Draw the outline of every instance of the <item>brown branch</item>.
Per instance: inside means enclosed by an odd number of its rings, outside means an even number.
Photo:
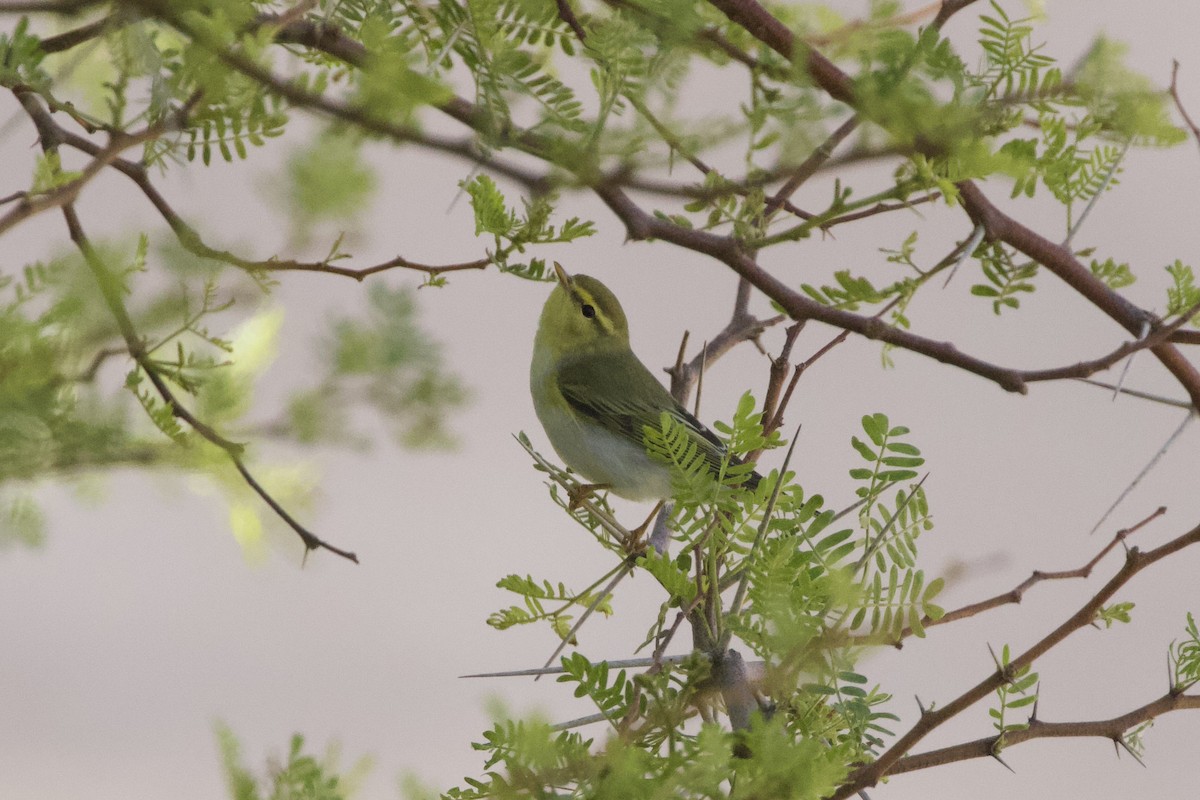
[[[143,341],[138,335],[121,298],[117,280],[109,271],[85,234],[72,204],[65,204],[62,209],[72,240],[80,251],[94,276],[131,356],[143,371],[173,416],[183,421],[204,439],[223,450],[247,484],[301,539],[307,551],[324,549],[358,564],[357,555],[326,542],[299,523],[259,484],[242,460],[244,446],[228,439],[198,418],[179,401],[157,370]]]
[[[991,238],[1008,244],[1056,274],[1077,292],[1135,335],[1139,335],[1143,324],[1151,321],[1146,313],[1112,290],[1082,265],[1066,247],[1054,243],[999,211],[970,180],[957,184],[964,207],[972,221],[983,226]],[[798,44],[790,30],[755,0],[710,0],[711,4],[758,39],[786,57],[793,58]],[[804,64],[814,82],[835,99],[856,107],[852,79],[814,49],[807,47]],[[1200,373],[1170,342],[1162,342],[1149,349],[1187,391],[1195,407],[1200,410]],[[956,12],[971,4],[972,0],[945,0],[934,24],[940,27]],[[1016,385],[1025,386],[1018,376],[1010,376]]]
[[[1200,695],[1191,695],[1168,692],[1158,699],[1113,718],[1102,720],[1067,722],[1046,722],[1031,718],[1027,728],[1003,732],[1002,743],[1005,749],[1018,744],[1044,738],[1071,738],[1100,737],[1121,744],[1125,732],[1141,724],[1173,711],[1186,710],[1200,710]],[[994,756],[1000,737],[993,736],[904,757],[897,760],[888,772],[889,776],[975,758]]]
[[[916,206],[939,200],[942,196],[940,192],[932,192],[915,199],[894,203],[879,203],[869,208],[835,217],[819,225],[823,230],[851,222],[898,210],[910,209]]]
[[[498,173],[522,182],[535,192],[547,191],[553,185],[547,178],[516,167],[493,162],[481,154],[475,142],[461,142],[423,133],[413,127],[394,123],[376,116],[368,107],[343,102],[309,90],[300,84],[276,75],[243,53],[231,50],[218,41],[189,25],[160,0],[143,0],[138,8],[152,14],[210,51],[228,67],[260,83],[270,92],[299,107],[321,113],[356,126],[362,130],[403,144],[410,143],[468,158]],[[289,35],[297,42],[320,48],[356,64],[365,64],[367,56],[364,47],[335,29],[306,20],[289,20],[281,27],[279,36],[286,42]],[[576,153],[552,151],[542,137],[529,132],[517,131],[496,143],[501,146],[511,146],[570,172],[580,172],[585,161]],[[484,116],[470,101],[455,96],[435,108],[477,132],[489,129]],[[280,18],[265,16],[263,25]]]
[[[815,320],[930,357],[988,379],[1009,391],[1024,393],[1027,388],[1019,373],[961,352],[952,343],[935,341],[889,325],[881,320],[826,306],[796,292],[762,268],[735,239],[705,231],[683,227],[646,213],[617,187],[599,186],[594,190],[625,225],[628,237],[634,240],[660,239],[712,257],[724,263],[781,306],[795,320]]]
[[[856,114],[845,121],[803,162],[798,166],[785,183],[765,204],[764,217],[769,220],[775,212],[788,203],[788,199],[828,161],[836,147],[857,129],[860,121]]]
[[[105,168],[116,161],[122,151],[159,137],[170,131],[180,127],[190,108],[190,104],[160,121],[132,134],[116,133],[110,135],[110,141],[105,147],[94,149],[94,158],[81,171],[79,177],[46,192],[34,195],[25,193],[12,209],[0,219],[0,235],[25,220],[44,211],[69,205],[75,201],[84,187]],[[36,98],[38,94],[28,87],[15,86],[12,91],[33,121],[46,152],[54,151],[64,138],[64,132],[41,107]]]
[[[940,29],[955,14],[968,6],[972,5],[977,0],[942,0],[941,7],[932,24],[935,28]]]
[[[372,266],[358,269],[335,266],[327,260],[312,262],[274,258],[263,260],[249,260],[222,249],[212,247],[204,242],[197,231],[178,214],[152,183],[144,165],[114,156],[86,138],[64,129],[46,114],[40,123],[45,129],[43,135],[94,157],[94,163],[113,167],[130,179],[148,199],[175,234],[181,246],[195,255],[219,261],[249,271],[276,272],[289,271],[316,272],[349,277],[359,281],[379,272],[400,268],[423,272],[433,276],[456,271],[484,269],[492,262],[490,258],[444,265],[429,265],[413,261],[400,256]],[[82,186],[74,187],[71,198],[77,195]]]
[[[369,56],[362,44],[345,35],[335,27],[306,19],[288,21],[280,26],[275,36],[276,41],[303,45],[335,56],[350,64],[361,67],[366,66]],[[705,175],[716,174],[712,168],[686,151],[681,142],[642,104],[636,98],[630,97],[637,109],[674,149],[683,154],[690,163]],[[445,112],[476,129],[479,127],[476,113],[465,100],[457,99],[441,109]],[[558,14],[582,42],[586,41],[586,32],[566,0],[556,0]],[[828,156],[820,150],[800,166],[795,174],[801,174],[807,170],[815,171]],[[778,208],[802,219],[810,219],[813,215],[794,206],[783,197],[778,202]],[[732,194],[747,195],[752,187],[734,187],[729,190]],[[277,17],[265,15],[259,19],[262,24],[270,25],[279,21]],[[850,133],[851,128],[843,133],[841,139]],[[528,176],[522,176],[527,184],[531,181]],[[719,192],[712,197],[721,196]]]
[[[707,186],[699,184],[682,184],[677,182],[631,175],[628,168],[616,170],[605,175],[600,182],[651,194],[709,200],[724,197],[742,190],[750,190],[768,185],[779,180],[785,180],[808,167],[811,156],[800,164],[779,165],[755,174],[727,180],[723,185]],[[881,148],[859,148],[848,151],[844,155],[830,157],[817,168],[817,174],[840,167],[874,160],[903,157],[912,153],[912,148],[889,146]]]
[[[730,319],[726,324],[691,361],[683,362],[685,339],[675,365],[665,370],[671,378],[670,391],[680,403],[686,405],[688,397],[702,370],[742,342],[756,339],[768,328],[782,321],[784,316],[775,316],[762,321],[749,313],[750,286],[745,280],[739,280],[733,312]]]
[[[307,550],[325,549],[357,563],[355,554],[329,544],[298,523],[257,481],[246,467],[242,459],[244,446],[227,438],[198,418],[176,397],[158,370],[144,341],[138,334],[123,299],[120,281],[109,270],[85,233],[71,199],[60,204],[70,237],[90,270],[130,355],[142,370],[173,417],[181,420],[204,439],[224,451],[248,485],[287,524],[299,535]],[[57,152],[60,145],[59,134],[61,130],[31,92],[18,91],[17,96],[38,131],[41,147],[47,153]],[[191,105],[186,105],[171,118],[181,124]]]
[[[71,379],[73,382],[88,383],[94,380],[98,372],[104,363],[110,358],[120,355],[127,355],[129,350],[125,347],[105,347],[96,352],[88,366],[76,376]]]
[[[936,729],[994,691],[1008,680],[1012,672],[1031,666],[1035,661],[1076,631],[1091,624],[1102,607],[1136,575],[1159,561],[1200,542],[1200,524],[1161,546],[1145,552],[1133,548],[1127,551],[1125,562],[1113,577],[1071,616],[1034,644],[1011,660],[1006,670],[998,670],[944,705],[924,712],[918,721],[873,762],[861,766],[830,796],[830,800],[845,800],[861,790],[875,785],[888,774],[900,759],[911,751],[915,745]]]
[[[1166,513],[1166,507],[1160,507],[1147,517],[1129,528],[1121,530],[1085,564],[1072,570],[1052,571],[1035,570],[1026,579],[1012,589],[982,601],[969,604],[948,612],[936,620],[926,615],[921,620],[922,627],[929,628],[950,623],[975,616],[1002,606],[1021,603],[1026,592],[1039,583],[1050,581],[1089,578],[1096,565],[1119,544],[1151,522]],[[906,627],[898,636],[885,638],[877,637],[853,637],[854,641],[864,644],[887,644],[902,648],[904,640],[912,635],[912,627]]]
[[[1194,330],[1178,330],[1172,334],[1169,339],[1170,343],[1179,344],[1195,345],[1200,344],[1200,331]]]
[[[105,0],[5,0],[0,3],[0,13],[54,13],[68,15],[74,15],[92,6],[99,5]]]
[[[1046,267],[1095,306],[1135,335],[1140,336],[1143,325],[1155,322],[1150,315],[1105,285],[1065,247],[1049,240],[1000,211],[972,181],[957,184],[964,208],[973,221],[984,226],[990,239],[1001,241]],[[1195,408],[1200,409],[1200,373],[1170,342],[1160,342],[1148,348],[1177,380],[1188,394]]]
[[[570,5],[569,0],[555,0],[558,15],[561,20],[568,25],[581,42],[586,42],[587,35]]]
[[[1143,338],[1124,343],[1107,355],[1088,361],[1062,367],[1023,372],[1023,378],[1029,382],[1056,380],[1072,378],[1082,379],[1109,368],[1136,352],[1146,349],[1151,349],[1163,342],[1171,341],[1175,333],[1192,319],[1200,309],[1200,302],[1182,313],[1170,324],[1153,329],[1151,334]]]
[[[277,42],[295,44],[321,51],[354,66],[363,68],[369,60],[369,52],[359,41],[344,34],[337,26],[309,18],[292,19],[274,15],[261,15],[257,20],[258,25],[277,28],[273,36]]]
[[[713,256],[724,262],[762,291],[782,304],[795,319],[815,319],[923,354],[983,376],[1012,391],[1024,392],[1027,386],[1019,373],[960,353],[950,343],[933,341],[894,328],[879,321],[820,305],[792,291],[761,269],[734,239],[700,231],[688,230],[648,215],[635,205],[618,188],[600,185],[593,189],[623,221],[632,239],[660,238]],[[416,134],[406,128],[372,118],[363,111],[309,92],[274,76],[254,62],[238,54],[218,48],[217,53],[228,65],[252,77],[297,103],[323,111],[399,141],[414,141]],[[509,135],[509,144],[568,169],[581,167],[560,154],[547,154],[541,137],[518,131]],[[474,105],[455,97],[440,107],[444,112],[477,131],[486,127]],[[757,4],[731,1],[725,5],[761,9]],[[186,26],[179,26],[184,33],[195,36]],[[306,28],[318,42],[318,31]],[[878,213],[887,208],[855,213]],[[1156,354],[1167,346],[1158,345]],[[285,28],[298,23],[288,22]]]
[[[1177,83],[1178,72],[1180,67],[1178,60],[1173,60],[1171,78],[1169,92],[1177,109],[1191,132],[1199,147],[1200,145],[1200,129],[1190,116],[1183,104],[1178,92]]]
[[[855,99],[853,80],[814,48],[801,41],[797,41],[790,29],[754,0],[709,0],[711,4],[755,37],[790,61],[802,62],[815,83],[833,98],[854,107]],[[803,50],[800,54],[795,53],[797,49]]]
[[[762,414],[760,420],[764,435],[769,436],[782,425],[783,413],[798,375],[799,369],[794,370],[794,377],[785,395],[783,385],[789,371],[791,354],[795,342],[804,326],[804,322],[796,322],[785,329],[785,339],[778,356],[770,358],[770,364],[767,388],[764,394]]]
[[[65,51],[94,38],[109,30],[115,30],[128,24],[135,19],[130,15],[114,13],[93,22],[51,37],[47,37],[39,42],[39,47],[45,54],[52,54]]]

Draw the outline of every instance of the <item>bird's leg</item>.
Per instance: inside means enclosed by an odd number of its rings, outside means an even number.
[[[632,536],[627,547],[632,551],[636,551],[642,549],[643,545],[643,538],[647,530],[651,525],[657,515],[664,505],[664,501],[660,500],[655,506],[650,514],[642,524],[631,531]]]
[[[608,484],[590,484],[580,483],[567,489],[568,495],[568,511],[573,513],[593,494],[610,488]]]

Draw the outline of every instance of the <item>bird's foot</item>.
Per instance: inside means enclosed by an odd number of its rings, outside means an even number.
[[[581,483],[569,488],[568,489],[568,511],[574,513],[592,494],[611,488],[606,484],[587,484]]]
[[[664,505],[664,501],[659,501],[655,506],[650,514],[642,524],[631,531],[631,537],[627,543],[626,547],[629,552],[634,553],[639,553],[644,551],[646,546],[644,539],[646,533],[653,523],[657,515]]]

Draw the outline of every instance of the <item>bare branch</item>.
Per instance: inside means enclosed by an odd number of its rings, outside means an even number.
[[[1172,71],[1169,92],[1177,109],[1191,132],[1198,146],[1200,146],[1200,129],[1190,116],[1183,104],[1178,92],[1177,81],[1180,63],[1176,60],[1172,60]]]
[[[1200,524],[1161,546],[1145,552],[1133,548],[1128,551],[1123,565],[1113,577],[1072,615],[1026,650],[1010,660],[1009,667],[1013,672],[1027,667],[1074,632],[1091,624],[1100,609],[1137,574],[1161,560],[1200,542]],[[893,766],[917,744],[933,731],[991,693],[1006,681],[1006,676],[999,670],[950,701],[926,713],[874,761],[861,767],[829,797],[833,800],[845,800],[862,789],[876,785],[880,779],[891,773]]]
[[[1200,695],[1192,695],[1167,693],[1158,699],[1113,718],[1102,720],[1067,722],[1046,722],[1034,719],[1030,721],[1027,728],[1007,731],[1003,734],[1004,747],[1007,748],[1030,741],[1048,738],[1103,738],[1124,744],[1124,733],[1140,724],[1174,711],[1200,709]],[[887,774],[896,775],[969,759],[993,756],[997,737],[987,737],[898,759]]]
[[[1074,569],[1058,571],[1034,570],[1029,577],[1012,589],[985,600],[970,604],[948,612],[936,620],[928,616],[922,617],[922,626],[928,628],[947,624],[971,617],[1007,605],[1021,603],[1026,592],[1039,583],[1050,581],[1088,578],[1097,564],[1119,544],[1150,523],[1167,512],[1165,507],[1160,507],[1144,519],[1129,528],[1121,530],[1086,563]],[[912,635],[912,627],[906,627],[896,638],[867,637],[863,642],[874,644],[891,644],[897,647],[902,646],[903,641]]]
[[[1074,256],[1070,250],[1047,239],[1009,217],[992,204],[974,184],[968,181],[957,184],[965,209],[975,223],[984,225],[990,238],[1004,242],[1050,270],[1094,305],[1132,333],[1138,336],[1144,322],[1154,322],[1150,315],[1108,287]],[[1200,410],[1200,372],[1170,342],[1159,342],[1148,347],[1188,393],[1194,406]]]
[[[22,194],[16,205],[0,219],[0,235],[26,219],[47,210],[62,207],[75,201],[84,187],[107,166],[115,162],[122,151],[157,138],[181,126],[188,111],[187,107],[137,133],[112,135],[109,145],[95,150],[93,160],[85,166],[78,177],[51,190],[37,195]],[[25,87],[16,87],[12,90],[38,128],[40,140],[46,148],[53,151],[63,139],[63,131],[47,113],[42,113],[34,91]]]
[[[710,365],[734,347],[742,342],[756,339],[768,328],[780,323],[784,318],[780,315],[762,321],[749,313],[750,285],[742,279],[738,285],[733,312],[728,322],[691,361],[684,363],[683,358],[686,339],[681,347],[679,358],[674,366],[666,370],[671,379],[670,392],[682,404],[686,405],[690,393],[705,365]]]
[[[130,179],[141,191],[156,209],[175,234],[181,246],[195,255],[229,264],[248,271],[274,272],[291,271],[316,272],[348,277],[361,281],[373,274],[399,268],[419,271],[434,276],[449,272],[484,269],[491,263],[490,257],[472,261],[442,265],[427,265],[399,256],[376,265],[357,269],[335,266],[328,260],[309,262],[274,257],[264,260],[251,260],[206,244],[197,231],[185,222],[151,182],[147,170],[142,164],[109,155],[107,150],[78,135],[64,129],[48,117],[42,122],[48,129],[48,135],[58,141],[95,157],[95,164],[103,160]]]
[[[0,13],[14,13],[18,14],[35,13],[52,13],[68,15],[74,15],[92,6],[101,5],[105,0],[4,0],[0,5]]]
[[[145,342],[137,333],[123,299],[118,279],[109,270],[85,233],[71,200],[64,200],[60,205],[70,236],[94,277],[130,355],[139,366],[173,416],[185,423],[204,439],[222,450],[254,492],[287,524],[299,535],[307,550],[325,549],[357,563],[356,554],[329,544],[298,523],[258,482],[242,461],[244,446],[227,438],[198,418],[176,397],[156,367]],[[56,151],[60,144],[57,133],[60,129],[30,92],[17,92],[22,105],[37,128],[43,150],[48,153]]]

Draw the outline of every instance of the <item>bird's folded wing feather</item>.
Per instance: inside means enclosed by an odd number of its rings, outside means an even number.
[[[678,403],[642,364],[629,354],[590,354],[584,358],[566,363],[558,370],[557,385],[565,400],[575,411],[642,448],[644,444],[643,431],[645,426],[660,427],[661,412],[666,411],[688,428],[700,452],[714,474],[719,471],[726,448],[718,437]]]

